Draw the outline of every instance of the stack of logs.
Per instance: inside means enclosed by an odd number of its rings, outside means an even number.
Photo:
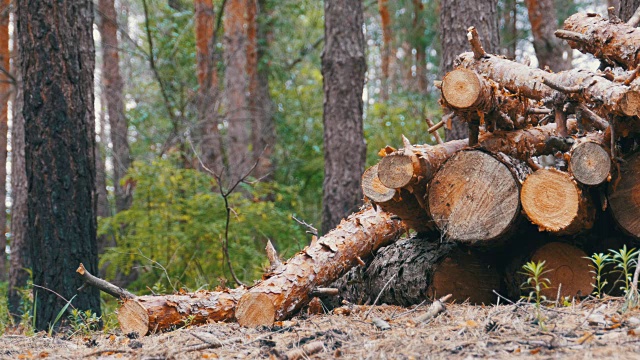
[[[406,138],[402,149],[384,148],[379,163],[366,170],[362,178],[363,192],[372,205],[344,220],[337,228],[317,239],[287,262],[281,263],[272,247],[267,248],[272,267],[255,286],[220,291],[137,297],[125,292],[112,291],[125,300],[118,315],[124,333],[136,332],[142,335],[189,324],[236,320],[244,326],[270,325],[293,316],[318,296],[330,302],[337,294],[351,302],[411,304],[452,293],[452,300],[485,303],[496,301],[497,292],[516,299],[523,294],[521,268],[524,261],[546,261],[551,287],[544,292],[547,297],[588,295],[594,290],[587,256],[594,252],[620,247],[623,243],[640,238],[640,153],[635,151],[639,144],[640,112],[640,30],[611,16],[607,19],[595,14],[575,14],[565,21],[563,29],[555,33],[573,48],[593,55],[603,63],[598,71],[576,69],[555,73],[485,53],[474,27],[467,32],[472,51],[458,56],[455,69],[438,83],[447,115],[428,132],[432,133],[456,118],[469,124],[469,138],[431,145],[412,145]],[[395,242],[408,228],[418,232],[417,237]],[[89,280],[91,275],[82,270],[82,276]]]

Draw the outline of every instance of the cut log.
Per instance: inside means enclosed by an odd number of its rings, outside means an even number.
[[[558,97],[558,91],[562,92],[578,101],[595,104],[604,111],[626,116],[635,116],[640,115],[640,91],[625,85],[611,81],[592,72],[580,69],[575,69],[554,73],[550,73],[493,55],[487,55],[481,59],[476,60],[471,52],[460,54],[455,64],[474,71],[498,83],[513,93],[522,95],[535,100],[550,99]]]
[[[602,132],[592,132],[583,137],[577,139],[570,152],[569,171],[574,178],[579,182],[585,185],[593,186],[598,185],[610,179],[611,163],[611,159],[605,139],[605,134]]]
[[[571,48],[576,49],[582,52],[591,54],[608,64],[612,66],[618,66],[628,69],[632,69],[636,68],[640,59],[640,29],[634,27],[622,22],[613,22],[608,20],[597,14],[577,13],[566,19],[563,26],[563,30],[556,31],[556,36],[566,40]]]
[[[150,333],[159,332],[181,327],[189,321],[190,324],[203,324],[208,322],[233,321],[235,317],[235,311],[236,305],[240,298],[247,290],[242,287],[231,290],[213,292],[205,291],[181,295],[141,296],[126,300],[118,311],[118,319],[121,329],[124,334],[136,333],[140,337]]]
[[[520,183],[531,170],[523,163],[503,155],[499,157],[477,150],[458,152],[444,164],[430,183],[428,198],[428,208],[432,217],[446,239],[469,244],[489,245],[502,238],[513,229],[520,212]]]
[[[415,195],[404,189],[397,190],[388,188],[381,183],[378,177],[378,163],[365,171],[362,177],[362,187],[364,195],[386,212],[396,215],[401,219],[408,228],[416,230],[418,232],[425,232],[433,230],[434,226],[426,211],[420,203],[424,199],[418,199],[419,193],[424,194],[425,190],[417,191]]]
[[[506,276],[507,294],[515,300],[520,297],[528,297],[532,289],[526,289],[527,275],[523,274],[524,271],[522,267],[528,261],[540,262],[545,261],[544,270],[548,271],[540,277],[549,279],[549,287],[542,290],[542,294],[549,300],[557,299],[559,287],[561,297],[585,297],[592,294],[594,281],[589,260],[586,253],[577,247],[569,244],[557,242],[551,242],[540,247],[528,256],[518,257],[508,266]]]
[[[538,226],[540,231],[547,231],[559,235],[572,235],[591,228],[595,218],[595,209],[590,198],[569,174],[553,169],[541,169],[528,176],[522,185],[521,198],[522,206],[526,215],[532,223]]]
[[[494,261],[488,256],[473,249],[466,249],[455,243],[440,242],[418,237],[413,238],[401,240],[380,250],[371,263],[364,269],[358,268],[352,270],[332,285],[339,288],[341,298],[355,304],[371,304],[380,293],[379,303],[408,306],[420,303],[427,299],[434,299],[452,293],[451,301],[461,302],[468,301],[473,304],[492,303],[496,297],[492,290],[500,291],[501,279]],[[393,281],[388,281],[394,275]]]
[[[418,188],[423,187],[431,180],[443,163],[457,152],[467,147],[467,139],[448,141],[440,145],[414,145],[411,151],[401,149],[388,155],[381,159],[378,169],[378,176],[381,183],[386,187],[396,189],[410,186]],[[507,132],[483,133],[479,139],[479,147],[494,153],[500,152],[526,162],[530,157],[549,154],[558,150],[551,140],[558,135],[556,131],[556,125],[552,123],[543,126]],[[567,123],[570,135],[578,130],[576,121],[571,119]]]
[[[608,196],[609,206],[616,222],[624,232],[640,240],[640,152],[636,152],[625,158],[621,165],[619,173],[609,185]]]
[[[358,259],[372,256],[379,248],[395,241],[404,231],[401,223],[390,219],[389,214],[369,208],[357,213],[342,221],[338,227],[317,240],[315,244],[307,247],[243,295],[237,305],[236,316],[239,323],[244,326],[271,325],[274,321],[286,319],[294,314],[310,301],[312,292],[315,288],[329,285],[353,267],[359,263]],[[268,310],[267,314],[263,314],[263,309]],[[275,309],[271,316],[271,308]]]

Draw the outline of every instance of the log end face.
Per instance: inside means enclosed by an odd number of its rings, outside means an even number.
[[[145,336],[149,331],[149,316],[147,310],[136,300],[126,300],[120,308],[117,315],[121,330],[125,334],[135,333],[139,336]]]
[[[561,283],[560,295],[574,297],[579,296],[584,297],[590,295],[594,289],[593,285],[594,281],[591,271],[590,261],[587,257],[586,253],[577,247],[568,244],[557,242],[553,242],[545,245],[536,250],[531,258],[532,261],[537,262],[545,261],[545,268],[548,272],[543,276],[550,280],[549,288],[542,290],[543,294],[549,299],[556,299],[559,287]]]
[[[622,113],[627,116],[640,116],[640,91],[633,90],[625,93],[624,95],[619,103],[619,108]]]
[[[608,152],[601,146],[592,142],[586,142],[574,149],[569,164],[572,174],[577,181],[583,184],[591,186],[599,185],[607,180],[610,174],[611,166],[611,162]]]
[[[382,185],[392,189],[396,189],[401,188],[407,185],[412,181],[414,174],[414,166],[412,157],[409,155],[397,153],[396,154],[392,154],[385,157],[381,160],[378,166],[378,178]]]
[[[459,68],[450,72],[443,78],[442,87],[442,95],[446,102],[451,106],[458,109],[467,109],[473,107],[481,96],[481,84],[477,74],[470,70],[463,68]]]
[[[378,176],[378,170],[379,164],[376,164],[365,171],[362,177],[362,184],[363,194],[374,202],[379,203],[383,203],[392,200],[396,193],[396,189],[389,188],[382,184]]]
[[[240,325],[246,327],[271,326],[275,320],[275,308],[269,296],[262,293],[245,293],[238,302],[235,315],[237,320]]]
[[[609,202],[612,213],[615,220],[622,229],[628,234],[636,238],[640,239],[640,153],[636,153],[626,159],[627,161],[621,165],[620,172],[620,177],[611,182],[609,186],[608,195]]]

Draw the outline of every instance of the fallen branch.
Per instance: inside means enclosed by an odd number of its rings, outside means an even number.
[[[444,303],[449,300],[453,295],[449,294],[436,300],[431,304],[426,313],[420,316],[415,319],[415,323],[420,324],[425,322],[435,317],[442,312],[446,311],[446,307]]]
[[[86,269],[81,262],[76,272],[80,275],[84,282],[83,286],[79,290],[80,290],[86,285],[92,286],[116,298],[121,299],[130,299],[135,298],[135,295],[129,292],[128,291],[95,276],[90,273]]]

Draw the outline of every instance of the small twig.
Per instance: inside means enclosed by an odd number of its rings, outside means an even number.
[[[82,263],[81,263],[76,271],[81,277],[86,285],[92,286],[116,298],[121,299],[130,299],[135,297],[135,295],[105,280],[96,277],[87,271]]]
[[[369,315],[372,311],[376,304],[379,299],[384,291],[397,274],[393,274],[392,276],[386,283],[380,291],[377,296],[373,303],[370,307],[365,315],[363,320],[366,320]]]
[[[557,37],[565,40],[577,42],[586,43],[590,41],[589,37],[586,36],[580,33],[566,30],[556,30],[554,34]]]
[[[300,348],[293,349],[287,352],[281,357],[282,359],[291,360],[308,359],[310,355],[322,352],[324,349],[324,343],[320,341],[314,341],[304,345]]]
[[[128,353],[133,353],[133,351],[124,349],[102,349],[104,350],[100,350],[89,353],[84,355],[83,357],[95,357],[103,354],[110,353],[116,354],[117,353],[125,353],[130,354]]]
[[[486,56],[486,53],[482,45],[478,33],[474,26],[468,28],[467,38],[472,48],[474,55],[474,59],[478,60]]]
[[[546,115],[551,113],[551,109],[545,108],[527,108],[526,113],[529,114],[533,114]]]
[[[431,119],[427,118],[425,119],[429,127],[428,132],[433,135],[434,135],[438,144],[442,144],[444,143],[440,135],[437,130],[443,126],[444,124],[442,121],[436,125],[435,125]],[[431,130],[434,129],[436,130]]]
[[[566,86],[562,84],[557,83],[553,80],[546,76],[542,76],[542,83],[553,89],[565,93],[577,93],[581,92],[584,88],[584,86],[582,85],[570,86]]]
[[[392,316],[391,319],[394,320],[394,319],[402,317],[414,312],[427,302],[427,300],[423,300],[422,302],[417,305],[412,309],[405,311],[401,313],[396,316]]]
[[[318,236],[318,231],[315,227],[303,220],[301,220],[292,215],[292,219],[298,223],[299,224],[307,228],[306,234],[307,233],[316,236]]]
[[[609,122],[604,119],[595,113],[591,110],[584,104],[579,104],[576,108],[576,116],[578,116],[578,111],[582,112],[580,115],[582,119],[585,119],[591,122],[596,129],[602,131],[606,130],[609,126]]]
[[[452,293],[447,295],[434,301],[430,306],[426,313],[422,315],[415,319],[415,323],[419,324],[429,320],[435,317],[442,312],[446,311],[446,307],[444,303],[452,297]]]
[[[337,296],[339,293],[339,289],[335,288],[331,288],[317,287],[311,291],[311,296]]]

